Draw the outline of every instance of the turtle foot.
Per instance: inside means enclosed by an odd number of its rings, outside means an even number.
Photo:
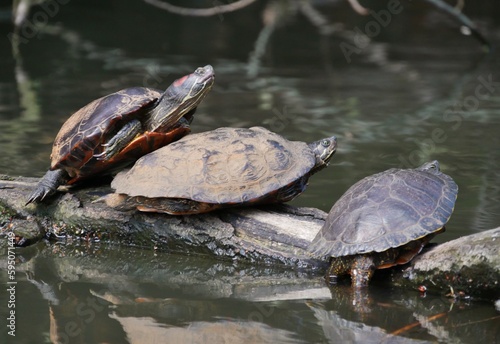
[[[40,203],[48,196],[55,193],[59,185],[64,184],[68,179],[67,173],[63,170],[49,170],[40,181],[37,185],[36,189],[31,193],[25,205],[32,203]]]
[[[49,195],[55,192],[55,190],[46,189],[40,188],[42,187],[37,187],[30,195],[25,205],[29,205],[31,203],[39,203]]]

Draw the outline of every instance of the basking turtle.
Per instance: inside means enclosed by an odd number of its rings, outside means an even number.
[[[155,89],[140,87],[127,88],[95,100],[74,113],[62,126],[54,142],[51,157],[51,167],[29,197],[27,204],[41,201],[56,190],[59,185],[71,184],[100,173],[110,173],[132,163],[141,156],[176,140],[190,132],[189,125],[196,108],[212,87],[214,80],[214,69],[208,64],[175,81],[163,92]]]
[[[323,227],[309,246],[309,250],[317,257],[331,257],[331,263],[326,276],[328,282],[335,282],[338,275],[350,274],[353,287],[367,286],[374,270],[409,262],[434,235],[442,232],[453,211],[458,191],[458,187],[451,177],[441,172],[438,161],[432,161],[414,169],[391,169],[362,179],[352,186],[334,205],[330,211]]]
[[[211,131],[189,135],[176,142],[153,152],[139,159],[129,171],[122,171],[114,179],[111,185],[117,193],[106,196],[106,201],[109,206],[124,210],[136,208],[141,211],[161,212],[175,215],[201,213],[225,207],[263,203],[283,202],[290,201],[305,190],[309,177],[326,166],[336,150],[336,140],[334,136],[308,144],[296,141],[288,141],[281,136],[261,127],[250,128],[221,128]]]

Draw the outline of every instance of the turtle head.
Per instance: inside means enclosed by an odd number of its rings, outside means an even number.
[[[199,67],[192,73],[184,76],[174,81],[170,87],[165,91],[165,95],[170,98],[173,103],[177,103],[178,106],[186,103],[186,107],[192,108],[200,103],[203,98],[210,90],[213,85],[215,76],[214,70],[211,65],[207,65],[204,67]]]
[[[335,136],[331,136],[311,143],[308,145],[313,152],[316,158],[316,163],[314,169],[314,173],[321,169],[327,166],[330,160],[336,151],[337,147],[337,140]]]
[[[147,122],[147,130],[152,131],[168,131],[169,128],[174,126],[183,116],[193,112],[203,99],[209,92],[213,86],[215,75],[213,67],[210,65],[198,68],[192,73],[184,76],[174,81],[161,96],[156,106],[152,112],[150,117]]]
[[[440,165],[438,161],[436,160],[433,161],[425,163],[419,167],[418,166],[417,170],[427,172],[434,174],[436,174],[440,172]]]

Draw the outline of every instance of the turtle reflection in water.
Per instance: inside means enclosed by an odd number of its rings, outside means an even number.
[[[304,191],[310,176],[327,166],[336,149],[336,138],[332,136],[309,144],[297,141],[289,141],[279,135],[261,127],[250,128],[221,128],[211,131],[189,135],[176,142],[162,148],[139,159],[130,170],[119,173],[111,183],[116,193],[106,196],[106,202],[109,206],[122,210],[134,209],[178,215],[202,213],[225,207],[290,201]]]
[[[315,257],[331,257],[331,263],[326,275],[327,282],[334,283],[339,275],[350,274],[353,287],[362,287],[367,285],[375,269],[387,268],[399,264],[404,264],[410,261],[434,235],[442,232],[453,211],[458,191],[458,187],[451,177],[441,172],[437,161],[432,161],[414,169],[392,169],[364,178],[352,186],[334,205],[330,211],[323,227],[308,247]]]
[[[76,112],[64,123],[54,141],[51,157],[51,167],[28,198],[27,204],[41,202],[48,196],[54,193],[59,185],[72,184],[99,174],[108,174],[122,168],[148,153],[182,137],[190,132],[190,125],[196,108],[210,90],[214,82],[214,71],[211,65],[197,68],[194,72],[174,81],[164,92],[152,88],[138,87],[127,88],[95,100],[85,106]]]

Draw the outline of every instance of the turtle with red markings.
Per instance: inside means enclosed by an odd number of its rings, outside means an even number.
[[[127,88],[95,100],[74,113],[62,126],[53,144],[50,168],[28,198],[27,204],[40,202],[55,192],[59,185],[70,185],[93,176],[112,173],[132,163],[142,156],[181,138],[190,132],[190,124],[197,107],[210,90],[214,82],[214,69],[208,64],[175,81],[164,91],[142,87]]]

